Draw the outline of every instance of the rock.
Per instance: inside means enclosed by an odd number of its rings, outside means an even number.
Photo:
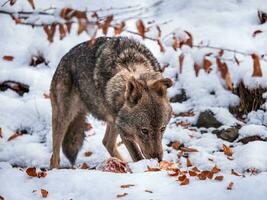
[[[217,128],[223,125],[222,124],[222,123],[218,121],[215,117],[213,112],[209,110],[207,110],[205,111],[200,113],[200,114],[195,125],[195,126],[199,128],[202,127],[208,128],[213,127]]]
[[[257,135],[253,135],[255,136],[248,136],[243,138],[237,141],[242,143],[245,144],[246,144],[253,141],[267,141],[267,137],[266,139],[264,139]]]
[[[181,103],[187,100],[188,99],[186,95],[186,93],[184,89],[182,89],[180,94],[175,95],[174,97],[170,98],[170,102],[175,103],[176,102]]]
[[[239,127],[233,127],[229,128],[220,130],[216,130],[212,131],[212,133],[217,135],[217,137],[227,141],[231,142],[235,141],[238,137],[238,135]]]

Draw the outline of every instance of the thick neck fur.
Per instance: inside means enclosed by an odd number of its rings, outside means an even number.
[[[121,70],[114,76],[108,81],[106,88],[106,93],[105,91],[107,101],[108,103],[111,107],[114,113],[117,113],[125,103],[125,95],[126,85],[128,81],[131,77],[133,77],[138,80],[141,80],[147,83],[147,85],[153,82],[162,78],[162,76],[160,72],[156,72],[153,68],[146,65],[136,64],[137,65],[132,65],[125,67],[126,66],[120,67]]]

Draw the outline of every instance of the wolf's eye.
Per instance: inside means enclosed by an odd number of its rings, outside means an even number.
[[[161,128],[160,131],[163,132],[164,132],[166,127],[165,126]]]
[[[146,135],[146,133],[147,135],[149,131],[147,130],[149,129],[143,128],[142,127],[141,132]]]

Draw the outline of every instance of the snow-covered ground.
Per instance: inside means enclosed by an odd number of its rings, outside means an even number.
[[[57,32],[53,43],[49,43],[42,28],[34,28],[15,24],[9,15],[0,15],[0,83],[7,80],[17,81],[29,85],[29,93],[20,96],[12,90],[0,91],[0,196],[6,200],[29,199],[42,199],[41,188],[48,191],[47,199],[135,199],[227,199],[267,199],[267,143],[263,141],[256,141],[245,144],[236,141],[245,137],[257,135],[263,139],[267,138],[267,121],[266,102],[262,110],[251,112],[243,122],[236,119],[228,110],[228,106],[233,106],[239,104],[239,98],[228,90],[216,64],[216,59],[213,55],[208,58],[212,63],[210,74],[201,69],[197,77],[195,76],[194,63],[201,65],[203,56],[208,53],[218,54],[219,50],[191,48],[184,46],[175,52],[171,46],[171,32],[182,38],[187,37],[184,30],[192,33],[194,45],[205,44],[222,48],[234,49],[247,53],[255,53],[267,56],[267,23],[259,25],[257,10],[267,11],[266,0],[237,0],[219,1],[167,0],[158,6],[139,12],[125,13],[114,18],[125,19],[130,16],[142,16],[145,23],[154,20],[160,24],[166,21],[161,27],[166,53],[161,53],[156,42],[148,40],[142,40],[137,36],[125,32],[121,35],[133,37],[145,43],[162,64],[169,64],[163,74],[177,82],[169,91],[169,97],[175,96],[184,89],[189,98],[181,103],[172,103],[173,110],[176,115],[190,111],[192,115],[173,117],[163,138],[164,150],[164,160],[175,163],[189,178],[189,184],[182,186],[175,176],[169,176],[170,171],[146,172],[148,166],[158,168],[158,162],[151,160],[144,160],[137,163],[132,162],[123,144],[118,147],[129,162],[132,173],[114,173],[93,169],[69,169],[49,170],[44,178],[31,177],[27,175],[26,168],[35,166],[38,170],[48,167],[51,154],[51,111],[50,100],[43,94],[49,94],[49,87],[52,76],[61,57],[71,48],[77,44],[90,38],[85,32],[77,36],[77,25],[70,34],[61,41]],[[263,77],[252,77],[253,62],[250,56],[225,51],[223,57],[228,67],[234,87],[242,80],[247,87],[267,86],[267,61],[260,60]],[[107,159],[109,155],[101,143],[106,124],[88,116],[87,121],[94,127],[86,133],[86,138],[77,160],[77,167],[86,162],[90,168],[94,168]],[[59,8],[68,7],[92,10],[100,8],[123,7],[130,5],[149,7],[155,1],[121,1],[117,0],[107,1],[94,1],[36,0],[35,5],[37,10],[43,10],[51,6]],[[212,129],[198,129],[191,126],[196,120],[200,112],[207,109],[212,110],[216,117],[226,128],[238,124],[242,126],[237,140],[233,143],[217,138]],[[193,167],[203,170],[211,170],[215,165],[222,170],[217,174],[224,177],[222,181],[214,180],[201,180],[188,174]],[[11,7],[7,3],[0,10],[17,10],[32,11],[30,4],[25,0],[19,0]],[[42,55],[50,64],[41,64],[36,67],[28,66],[33,55]],[[198,150],[194,152],[187,152],[181,156],[181,149],[177,150],[173,143]],[[135,31],[136,18],[127,21],[127,29]],[[25,130],[28,132],[9,140],[16,130]],[[182,53],[184,57],[182,73],[180,73],[178,58]],[[69,168],[69,163],[62,153],[61,166]],[[14,61],[7,61],[1,58],[7,55],[14,56]],[[157,35],[157,31],[152,29],[147,35],[153,37]],[[231,147],[232,155],[228,154],[224,147]],[[263,31],[253,38],[253,33],[257,30]],[[125,184],[135,184],[128,188],[120,188]],[[231,190],[227,189],[230,182],[234,183]],[[234,56],[240,61],[239,65],[233,60]],[[92,152],[91,156],[86,156],[85,152]],[[126,193],[122,198],[116,195]],[[188,127],[180,122],[189,123]],[[244,176],[236,176],[233,171],[239,174]],[[189,160],[193,166],[188,165]],[[39,20],[35,17],[32,21]]]

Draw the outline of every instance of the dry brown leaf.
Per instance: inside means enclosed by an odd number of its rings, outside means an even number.
[[[2,128],[0,128],[0,138],[3,138],[2,132]]]
[[[90,157],[93,153],[90,151],[86,151],[84,154],[85,157]]]
[[[191,176],[197,176],[198,175],[195,171],[191,170],[189,172],[190,177]]]
[[[81,164],[80,169],[89,169],[89,165],[88,164],[84,162],[83,164],[82,162],[82,166]]]
[[[185,45],[186,44],[192,48],[193,46],[193,37],[191,33],[187,31],[183,31],[190,37],[185,41]]]
[[[60,17],[61,17],[66,20],[70,20],[74,15],[74,10],[72,8],[64,7],[66,8],[62,8],[60,12]]]
[[[186,166],[189,167],[193,166],[192,165],[192,164],[189,158],[187,158],[186,162]]]
[[[234,55],[234,59],[237,65],[240,65],[240,61],[237,59],[236,55]]]
[[[220,169],[215,165],[212,169],[211,172],[215,174],[220,172],[222,170]]]
[[[178,122],[176,122],[176,126],[189,127],[187,126],[191,125],[191,123],[182,121]]]
[[[4,197],[3,198],[0,194],[0,200],[5,200]]]
[[[124,189],[127,188],[135,186],[134,184],[126,184],[119,186]]]
[[[54,23],[51,25],[44,25],[43,28],[46,34],[47,34],[47,38],[50,43],[54,42],[53,41],[54,36],[56,28],[56,24]]]
[[[169,176],[178,176],[180,174],[180,170],[179,169],[175,169],[174,171],[173,169],[173,173],[168,173]]]
[[[197,167],[193,167],[191,170],[196,172],[200,172],[200,171]]]
[[[34,10],[35,8],[34,1],[32,0],[28,0],[29,3]]]
[[[8,61],[13,61],[14,57],[9,55],[5,55],[4,57],[3,55],[3,60]]]
[[[195,63],[194,64],[194,69],[196,77],[198,77],[199,72],[201,68],[199,64]]]
[[[145,38],[145,34],[146,30],[145,26],[142,20],[140,19],[136,22],[136,26],[139,34],[143,39]]]
[[[63,25],[64,24],[59,24],[59,28],[60,38],[61,41],[66,35],[66,31]]]
[[[93,128],[91,123],[86,122],[85,125],[85,131],[89,131]]]
[[[231,174],[237,176],[242,176],[240,174],[233,169],[231,170]]]
[[[256,37],[256,35],[263,32],[262,30],[257,30],[253,32],[253,37]]]
[[[189,180],[190,179],[186,178],[184,180],[180,182],[180,185],[188,185],[189,184]]]
[[[13,19],[15,22],[15,24],[21,24],[22,22],[22,20],[21,19],[17,17],[13,17]]]
[[[232,156],[233,154],[232,149],[224,144],[223,145],[223,150],[224,154],[228,156]]]
[[[171,143],[171,147],[176,150],[180,150],[179,149],[181,145],[182,144],[178,141],[173,142]]]
[[[160,52],[164,53],[165,51],[165,49],[163,45],[161,40],[159,39],[157,39],[157,42],[160,48]]]
[[[145,192],[149,193],[153,193],[153,191],[149,190],[146,189]]]
[[[124,21],[123,21],[119,24],[115,25],[114,30],[114,35],[116,36],[120,35],[123,31],[125,26],[126,25]]]
[[[97,30],[96,29],[94,33],[88,42],[88,46],[91,48],[95,43],[96,39]]]
[[[224,52],[224,50],[222,49],[218,52],[218,56],[221,57],[223,56]]]
[[[16,132],[14,134],[9,137],[7,141],[9,141],[13,140],[18,137],[24,135],[22,133]]]
[[[166,161],[162,161],[158,164],[160,165],[160,169],[163,170],[173,170],[177,169],[177,165],[173,162]]]
[[[160,25],[156,25],[156,28],[158,32],[158,36],[156,37],[161,38],[162,34],[162,32],[159,26]]]
[[[79,21],[83,19],[83,20],[87,21],[87,16],[86,11],[75,10],[73,14],[73,16],[75,16]]]
[[[41,189],[41,193],[43,198],[47,198],[48,196],[48,191],[44,189]]]
[[[179,113],[179,116],[184,117],[191,117],[195,116],[195,113],[192,111],[187,111],[189,112],[185,112]]]
[[[252,56],[251,56],[253,60],[253,72],[252,76],[255,77],[262,77],[262,73],[261,69],[260,62],[259,58],[257,54],[252,54]]]
[[[121,194],[117,194],[117,198],[120,198],[125,196],[129,194],[127,193],[123,193]]]
[[[154,172],[161,171],[161,169],[159,168],[155,168],[148,166],[147,165],[147,170],[144,171],[147,172]]]
[[[234,183],[232,182],[230,182],[227,187],[227,190],[232,190]]]
[[[260,21],[261,24],[263,24],[267,22],[267,13],[266,13],[262,11],[258,11],[258,17]]]
[[[43,171],[41,171],[37,173],[37,177],[40,178],[45,178],[47,175],[47,173]]]
[[[225,80],[227,87],[228,90],[233,90],[233,87],[231,77],[226,63],[222,62],[220,58],[218,56],[216,60],[218,68],[221,73],[222,78]]]
[[[102,26],[102,31],[105,36],[106,36],[108,32],[108,28],[109,28],[113,19],[113,15],[109,15],[111,16],[107,16]]]
[[[203,175],[210,179],[212,179],[214,174],[210,171],[205,170],[201,172]]]
[[[183,64],[184,60],[184,54],[180,54],[179,57],[179,65],[180,69],[179,67],[179,72],[182,73]]]
[[[180,150],[184,152],[198,152],[198,150],[194,148],[185,147],[181,147]]]
[[[26,174],[27,172],[28,176],[34,177],[38,177],[37,176],[36,168],[35,167],[31,167],[26,169]]]
[[[79,24],[77,34],[79,35],[83,32],[87,30],[87,22],[85,20],[81,20],[77,23]]]
[[[15,4],[17,0],[10,0],[9,2],[11,6]]]
[[[72,22],[67,22],[65,23],[67,28],[67,32],[70,33],[71,31]]]
[[[178,178],[178,179],[180,182],[184,181],[187,177],[185,174],[184,175],[180,175]]]
[[[214,179],[214,180],[221,181],[224,179],[224,176],[220,175],[222,176],[216,176]]]
[[[203,61],[203,65],[204,69],[207,73],[210,73],[212,69],[211,67],[212,65],[211,61],[206,58],[206,56],[205,56]]]

